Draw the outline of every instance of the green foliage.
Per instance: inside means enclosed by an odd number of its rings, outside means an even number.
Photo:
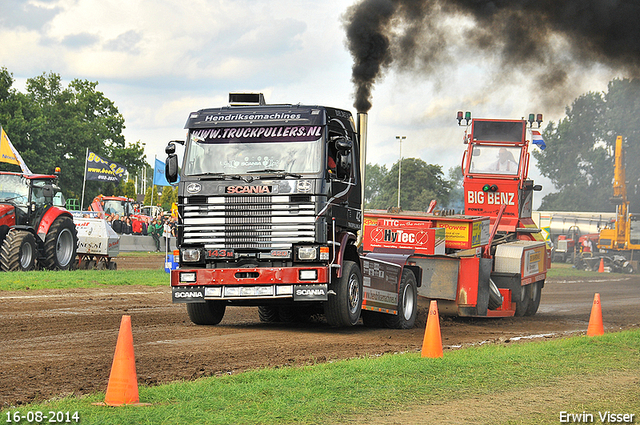
[[[136,190],[135,183],[133,180],[129,180],[124,184],[123,191],[123,196],[125,196],[132,199],[136,200]]]
[[[177,203],[177,194],[178,190],[177,186],[174,188],[170,186],[162,186],[162,192],[159,203],[165,211],[170,211],[172,203]]]
[[[56,166],[61,166],[60,185],[67,198],[81,198],[86,154],[87,149],[122,165],[133,173],[144,165],[144,153],[140,141],[126,145],[123,133],[124,120],[114,103],[97,90],[98,82],[75,79],[70,82],[67,87],[63,87],[60,75],[54,73],[44,74],[27,80],[25,94],[12,88],[13,79],[7,68],[0,68],[0,121],[14,146],[20,153],[28,167],[35,173],[51,173]],[[85,199],[89,200],[99,193],[112,194],[116,187],[96,181],[87,181]],[[18,166],[2,163],[3,168],[12,171],[20,171]]]
[[[550,179],[559,191],[545,196],[540,209],[545,210],[578,211],[615,211],[615,206],[608,201],[613,192],[614,152],[616,136],[621,135],[625,139],[626,177],[630,183],[627,187],[632,212],[640,208],[640,163],[636,160],[640,155],[640,80],[614,79],[609,83],[607,92],[601,93],[589,92],[576,99],[566,111],[566,117],[558,123],[550,122],[542,133],[547,146],[543,152],[535,149],[531,152],[538,161],[538,166],[542,174]]]
[[[441,166],[429,164],[419,159],[413,158],[403,158],[402,163],[400,181],[400,207],[406,211],[425,211],[433,199],[437,200],[439,206],[444,206],[448,204],[452,183],[445,179]],[[364,195],[367,202],[366,207],[374,209],[386,209],[397,206],[399,167],[399,161],[387,172],[386,167],[368,164],[366,178],[370,196]]]
[[[157,186],[149,184],[146,191],[144,199],[144,205],[160,205],[158,192],[161,186]]]

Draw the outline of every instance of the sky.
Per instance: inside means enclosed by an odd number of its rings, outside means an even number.
[[[152,0],[1,0],[0,9],[0,64],[13,74],[15,88],[23,92],[26,79],[51,72],[59,74],[65,85],[74,78],[99,82],[97,89],[113,102],[125,119],[124,135],[128,143],[139,141],[144,144],[148,162],[152,164],[155,157],[164,161],[167,141],[185,138],[184,125],[190,112],[205,108],[227,106],[229,92],[262,92],[268,103],[316,104],[349,109],[355,116],[353,84],[351,80],[352,59],[346,44],[344,15],[353,0],[299,0],[294,2],[271,0]],[[460,164],[465,147],[462,143],[464,132],[455,119],[457,110],[470,111],[473,117],[519,119],[531,113],[543,113],[546,123],[563,119],[565,108],[578,96],[588,91],[605,91],[610,80],[619,75],[603,67],[589,67],[556,104],[541,101],[544,88],[529,81],[527,75],[515,73],[506,81],[497,69],[498,63],[485,53],[466,51],[456,55],[444,70],[428,75],[390,69],[375,83],[369,115],[367,162],[391,167],[399,158],[401,146],[395,136],[406,136],[401,147],[403,158],[419,158],[430,164],[441,165],[444,172]],[[554,190],[550,181],[539,174],[533,158],[529,174],[544,190],[534,194],[534,208],[538,207],[543,196]]]

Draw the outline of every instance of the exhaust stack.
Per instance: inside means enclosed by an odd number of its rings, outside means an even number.
[[[365,199],[366,165],[367,137],[368,114],[365,112],[358,112],[357,117],[357,129],[359,141],[360,155],[361,192],[361,205],[362,217],[361,228],[358,237],[357,246],[361,245],[364,233],[364,209]]]

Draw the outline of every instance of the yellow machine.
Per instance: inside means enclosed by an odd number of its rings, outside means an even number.
[[[613,197],[609,199],[616,205],[616,219],[614,228],[610,228],[602,229],[599,236],[598,248],[607,250],[620,251],[629,251],[633,256],[633,250],[640,250],[640,216],[628,213],[629,203],[627,196],[624,156],[622,145],[622,136],[618,136],[616,140],[615,155],[615,167],[614,172]]]

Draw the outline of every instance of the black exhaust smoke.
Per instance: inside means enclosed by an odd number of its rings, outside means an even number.
[[[530,76],[537,84],[547,103],[565,102],[564,91],[575,82],[570,80],[577,70],[602,65],[611,69],[625,72],[627,77],[636,77],[640,72],[640,3],[636,0],[396,0],[363,0],[348,9],[344,16],[348,47],[354,59],[352,78],[355,85],[355,107],[360,113],[370,110],[372,88],[388,68],[438,77],[439,73],[446,72],[446,65],[455,64],[462,51],[467,61],[478,51],[497,56],[501,75],[495,79],[503,81],[513,71]],[[460,26],[464,28],[460,37]]]

